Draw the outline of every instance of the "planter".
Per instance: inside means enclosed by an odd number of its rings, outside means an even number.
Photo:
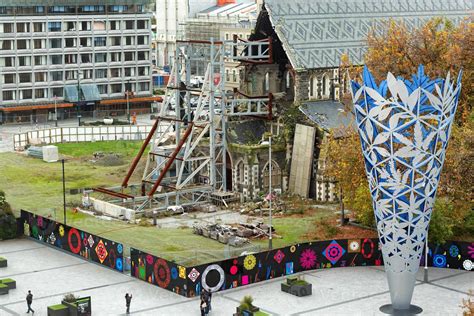
[[[237,315],[247,316],[251,316],[258,315],[256,314],[260,311],[258,307],[252,306],[250,310],[241,309],[240,307],[237,307]]]
[[[0,257],[0,268],[8,267],[7,266],[7,259],[6,259],[2,257]]]
[[[3,284],[0,283],[0,295],[3,295],[8,294],[9,290],[9,287],[7,285]]]
[[[76,303],[71,303],[64,301],[62,301],[61,304],[67,306],[68,310],[68,315],[71,316],[77,316],[77,307]]]
[[[69,310],[68,306],[61,304],[57,304],[59,305],[48,306],[47,311],[47,315],[50,316],[68,316],[69,314]]]
[[[298,280],[296,277],[290,277],[292,278],[287,278],[287,282],[281,284],[281,289],[282,291],[299,297],[308,296],[312,295],[312,285],[313,284]]]
[[[1,281],[0,279],[0,283],[5,285],[8,286],[9,290],[16,289],[16,281],[12,279],[2,279]]]
[[[114,119],[103,119],[104,124],[107,125],[112,125],[114,121]]]

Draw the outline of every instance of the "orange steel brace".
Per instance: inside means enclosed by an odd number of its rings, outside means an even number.
[[[159,123],[159,119],[157,119],[152,127],[152,128],[144,142],[141,147],[138,154],[137,155],[134,159],[130,168],[125,178],[122,183],[122,188],[127,188],[128,184],[128,182],[133,174],[142,156],[153,136],[157,128]]]
[[[157,180],[148,194],[150,200],[153,196],[164,177],[166,173],[169,169],[176,158],[176,157],[191,133],[192,132],[193,122],[191,122],[188,127],[185,133],[177,146],[167,161]]]

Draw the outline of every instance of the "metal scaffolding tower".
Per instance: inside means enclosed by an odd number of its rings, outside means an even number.
[[[225,60],[230,59],[254,63],[268,63],[272,61],[271,48],[271,40],[249,42],[235,38],[231,41],[177,41],[174,63],[161,109],[152,129],[134,160],[120,188],[98,188],[93,190],[121,199],[122,204],[133,204],[132,208],[139,212],[145,209],[165,209],[170,205],[193,205],[208,201],[215,192],[226,192],[226,166],[227,162],[226,123],[230,117],[256,116],[272,119],[272,95],[252,97],[236,92],[232,98],[225,93]],[[150,148],[138,196],[133,195],[128,187],[130,178],[135,171],[149,144]],[[191,69],[198,69],[197,64],[206,69],[200,88],[196,88],[196,80]]]

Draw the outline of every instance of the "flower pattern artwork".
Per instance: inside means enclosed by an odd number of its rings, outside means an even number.
[[[378,85],[366,66],[363,72],[363,86],[352,81],[352,95],[356,120],[362,146],[362,150],[377,226],[381,248],[387,273],[408,273],[414,275],[418,270],[423,251],[436,193],[461,89],[461,72],[456,83],[451,81],[449,72],[446,79],[438,79],[432,80],[424,74],[424,67],[420,64],[417,74],[413,75],[411,80],[405,80],[388,73],[387,78]],[[445,261],[438,259],[434,265],[441,266],[445,265]]]

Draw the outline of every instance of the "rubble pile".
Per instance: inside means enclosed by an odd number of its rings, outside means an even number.
[[[249,238],[255,239],[269,236],[269,226],[261,222],[249,223],[241,223],[235,226],[219,224],[206,224],[198,223],[193,225],[193,233],[216,240],[224,244],[228,244],[231,246],[238,247],[242,246],[246,243],[249,243]],[[273,228],[271,232],[275,232]]]
[[[240,209],[240,213],[245,215],[256,216],[268,216],[269,212],[269,203],[266,201],[259,202],[250,202],[245,204],[243,208]],[[272,204],[272,213],[276,215],[283,215],[287,210],[286,204],[282,201],[274,201]]]

